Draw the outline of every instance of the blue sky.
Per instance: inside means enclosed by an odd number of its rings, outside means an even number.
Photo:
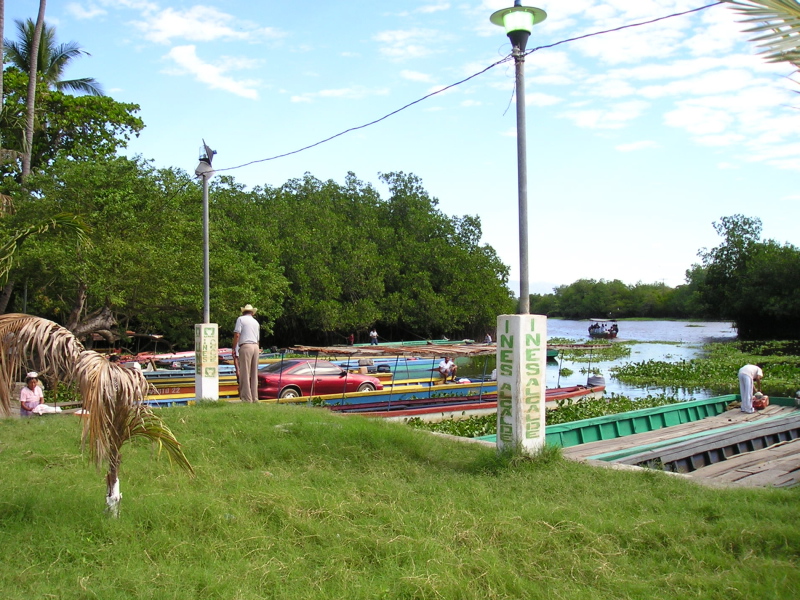
[[[407,104],[480,71],[509,54],[510,45],[502,29],[488,23],[491,12],[514,4],[512,0],[442,1],[438,0],[262,2],[197,3],[168,0],[82,0],[47,3],[47,22],[56,27],[59,42],[76,41],[92,55],[75,61],[66,77],[94,76],[117,101],[139,103],[146,128],[128,150],[158,164],[194,171],[202,137],[218,152],[213,165],[248,186],[278,186],[307,172],[320,179],[342,182],[349,170],[387,196],[377,174],[398,171],[416,174],[447,215],[474,214],[482,219],[484,238],[511,268],[512,290],[519,278],[515,123],[513,63],[508,62],[380,122],[300,153],[239,168],[230,168],[287,153],[387,115]],[[716,6],[695,13],[536,51],[526,61],[531,291],[540,292],[584,278],[681,284],[699,249],[720,243],[711,222],[736,213],[762,218],[764,237],[799,245],[800,83],[793,82],[791,67],[765,64],[727,6]],[[704,6],[704,0],[545,0],[529,3],[547,11],[549,17],[535,28],[528,49]],[[5,37],[15,37],[14,19],[34,17],[38,2],[6,1]]]

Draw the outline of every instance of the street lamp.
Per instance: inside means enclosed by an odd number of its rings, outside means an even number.
[[[546,13],[541,9],[521,6],[521,0],[515,0],[514,7],[497,11],[490,16],[491,23],[504,27],[511,42],[516,72],[516,95],[519,220],[520,276],[520,295],[517,315],[499,315],[497,321],[497,385],[498,389],[497,438],[497,449],[535,453],[545,445],[546,358],[547,320],[544,315],[530,315],[528,244],[527,181],[524,64],[525,48],[533,26],[546,18]]]
[[[520,0],[515,0],[514,7],[504,9],[494,12],[489,19],[493,24],[504,27],[512,45],[512,55],[515,61],[516,81],[517,154],[518,164],[519,240],[520,262],[520,293],[518,314],[530,314],[528,247],[527,182],[526,132],[524,70],[525,48],[533,26],[546,18],[546,12],[538,8],[522,6]]]
[[[203,323],[210,323],[210,279],[209,256],[209,208],[208,185],[209,179],[213,176],[212,161],[216,151],[212,150],[203,139],[203,145],[200,149],[199,163],[195,171],[197,177],[202,178],[203,186],[203,238],[204,260],[204,302]]]
[[[195,170],[195,175],[203,181],[203,230],[204,282],[203,323],[195,325],[195,392],[197,400],[219,400],[218,341],[218,325],[210,322],[210,277],[209,254],[209,180],[213,175],[212,161],[216,151],[212,150],[203,139],[203,145],[200,150],[199,164]]]

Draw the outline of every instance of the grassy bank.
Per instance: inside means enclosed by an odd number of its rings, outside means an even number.
[[[86,464],[78,448],[78,423],[70,416],[0,420],[0,543],[2,598],[116,599],[397,598],[523,598],[527,599],[680,598],[793,598],[800,594],[800,490],[712,490],[662,473],[616,471],[585,466],[553,457],[533,462],[497,456],[493,448],[455,442],[396,424],[337,415],[304,407],[221,404],[217,407],[170,408],[162,412],[198,473],[195,480],[169,468],[167,460],[154,460],[150,446],[138,444],[124,450],[122,476],[122,516],[115,521],[104,516],[104,476]]]

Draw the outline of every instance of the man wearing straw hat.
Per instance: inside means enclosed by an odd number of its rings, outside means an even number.
[[[258,402],[258,363],[260,351],[259,343],[260,327],[253,315],[258,311],[250,304],[246,304],[241,310],[242,315],[237,319],[234,331],[232,346],[233,357],[238,367],[239,394],[241,402]]]

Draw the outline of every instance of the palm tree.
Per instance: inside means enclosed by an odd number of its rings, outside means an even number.
[[[56,44],[56,30],[45,23],[42,30],[38,53],[38,61],[37,71],[41,79],[47,86],[60,91],[68,90],[98,96],[104,95],[100,85],[94,78],[83,78],[68,80],[61,79],[66,68],[77,56],[90,55],[75,42]],[[25,21],[16,20],[19,41],[4,39],[5,53],[5,60],[25,73],[29,72],[29,66],[35,31],[35,23],[31,18]]]
[[[750,40],[757,43],[768,62],[786,62],[800,70],[800,4],[795,0],[751,0],[747,1],[731,0],[723,0],[734,10],[745,17],[741,22],[754,25],[744,32],[759,34]]]
[[[82,439],[95,463],[108,462],[106,503],[108,512],[114,517],[118,516],[121,497],[118,478],[121,459],[121,447],[133,437],[145,437],[166,450],[171,460],[193,475],[193,470],[172,432],[143,402],[150,385],[140,371],[121,367],[93,351],[85,350],[80,342],[65,328],[49,320],[22,314],[0,315],[0,408],[8,415],[11,405],[11,393],[18,374],[32,368],[61,382],[77,382],[79,392],[83,400],[83,409],[89,413],[83,421]]]

